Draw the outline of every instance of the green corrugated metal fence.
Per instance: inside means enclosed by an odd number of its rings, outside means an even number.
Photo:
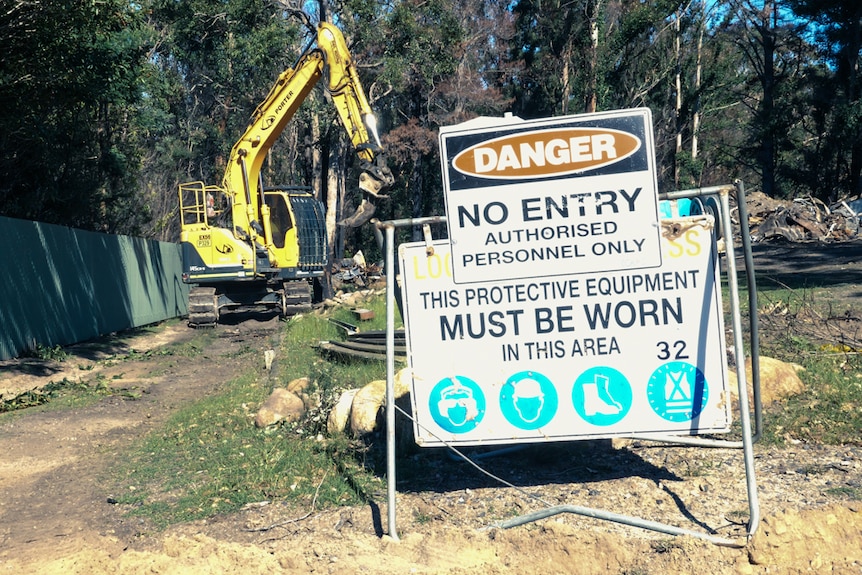
[[[181,256],[178,244],[77,230],[60,226],[0,217],[0,356],[0,360],[15,357],[38,346],[49,347],[80,342],[105,334],[185,315],[188,288],[181,280]]]

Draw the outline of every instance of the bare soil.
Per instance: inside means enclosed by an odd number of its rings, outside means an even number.
[[[483,468],[513,484],[507,487],[442,451],[403,454],[396,509],[398,534],[388,533],[386,496],[379,492],[368,505],[324,510],[291,507],[278,502],[262,502],[235,513],[155,532],[116,503],[105,479],[133,441],[158,426],[174,409],[218,389],[238,373],[236,351],[245,345],[262,350],[273,346],[280,325],[274,317],[246,316],[216,328],[216,337],[201,358],[143,353],[171,342],[188,340],[193,333],[182,324],[163,327],[156,336],[128,334],[67,349],[72,356],[62,363],[20,359],[0,364],[0,394],[38,387],[63,378],[104,376],[114,387],[140,389],[140,397],[117,394],[82,408],[24,410],[0,417],[0,573],[81,574],[189,573],[466,574],[725,574],[862,573],[862,501],[846,496],[862,490],[862,450],[858,436],[842,447],[793,442],[784,448],[755,445],[755,469],[762,520],[754,537],[747,542],[744,529],[749,515],[741,450],[681,447],[647,442],[586,442],[537,446],[478,460]],[[852,311],[837,329],[848,341],[859,336],[862,242],[837,246],[767,244],[754,247],[759,282],[798,288],[833,282],[836,304]],[[738,547],[724,547],[693,537],[672,537],[658,532],[566,513],[509,529],[486,528],[497,521],[559,505],[582,506],[656,521],[740,542]],[[141,353],[118,364],[106,359],[133,349]]]

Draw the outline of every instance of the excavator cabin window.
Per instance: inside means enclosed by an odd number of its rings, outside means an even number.
[[[277,248],[285,248],[285,236],[287,232],[293,228],[294,223],[287,205],[287,198],[285,194],[277,193],[265,194],[265,201],[270,209],[270,223],[272,227],[273,241]]]

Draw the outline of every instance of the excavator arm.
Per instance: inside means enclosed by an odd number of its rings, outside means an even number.
[[[222,184],[233,200],[232,210],[234,231],[238,236],[266,244],[270,242],[260,221],[268,221],[268,208],[263,200],[259,177],[266,155],[305,99],[327,71],[328,75],[327,87],[342,123],[361,162],[360,188],[371,196],[379,197],[382,191],[393,183],[392,174],[384,162],[375,119],[359,80],[357,71],[340,30],[329,23],[321,22],[316,28],[316,37],[303,52],[295,66],[281,74],[267,96],[256,109],[246,131],[233,147]],[[373,215],[373,204],[363,199],[363,204],[355,215],[344,221],[344,225],[359,226]]]

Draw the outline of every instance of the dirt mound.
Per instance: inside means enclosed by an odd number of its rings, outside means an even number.
[[[743,574],[860,573],[862,554],[859,543],[862,532],[862,514],[845,507],[833,506],[822,509],[781,513],[766,517],[763,528],[746,549],[728,549],[695,539],[644,538],[628,534],[599,532],[555,521],[518,529],[484,531],[443,527],[426,528],[408,532],[398,541],[368,533],[322,526],[268,542],[240,543],[218,539],[184,528],[190,533],[166,535],[157,550],[112,550],[94,541],[90,547],[56,560],[23,564],[13,560],[5,566],[19,573],[100,575],[115,574],[129,575],[158,573],[214,575],[240,573],[268,575],[273,573],[384,574],[396,573],[486,575],[518,573],[523,575],[621,573],[736,573]]]

